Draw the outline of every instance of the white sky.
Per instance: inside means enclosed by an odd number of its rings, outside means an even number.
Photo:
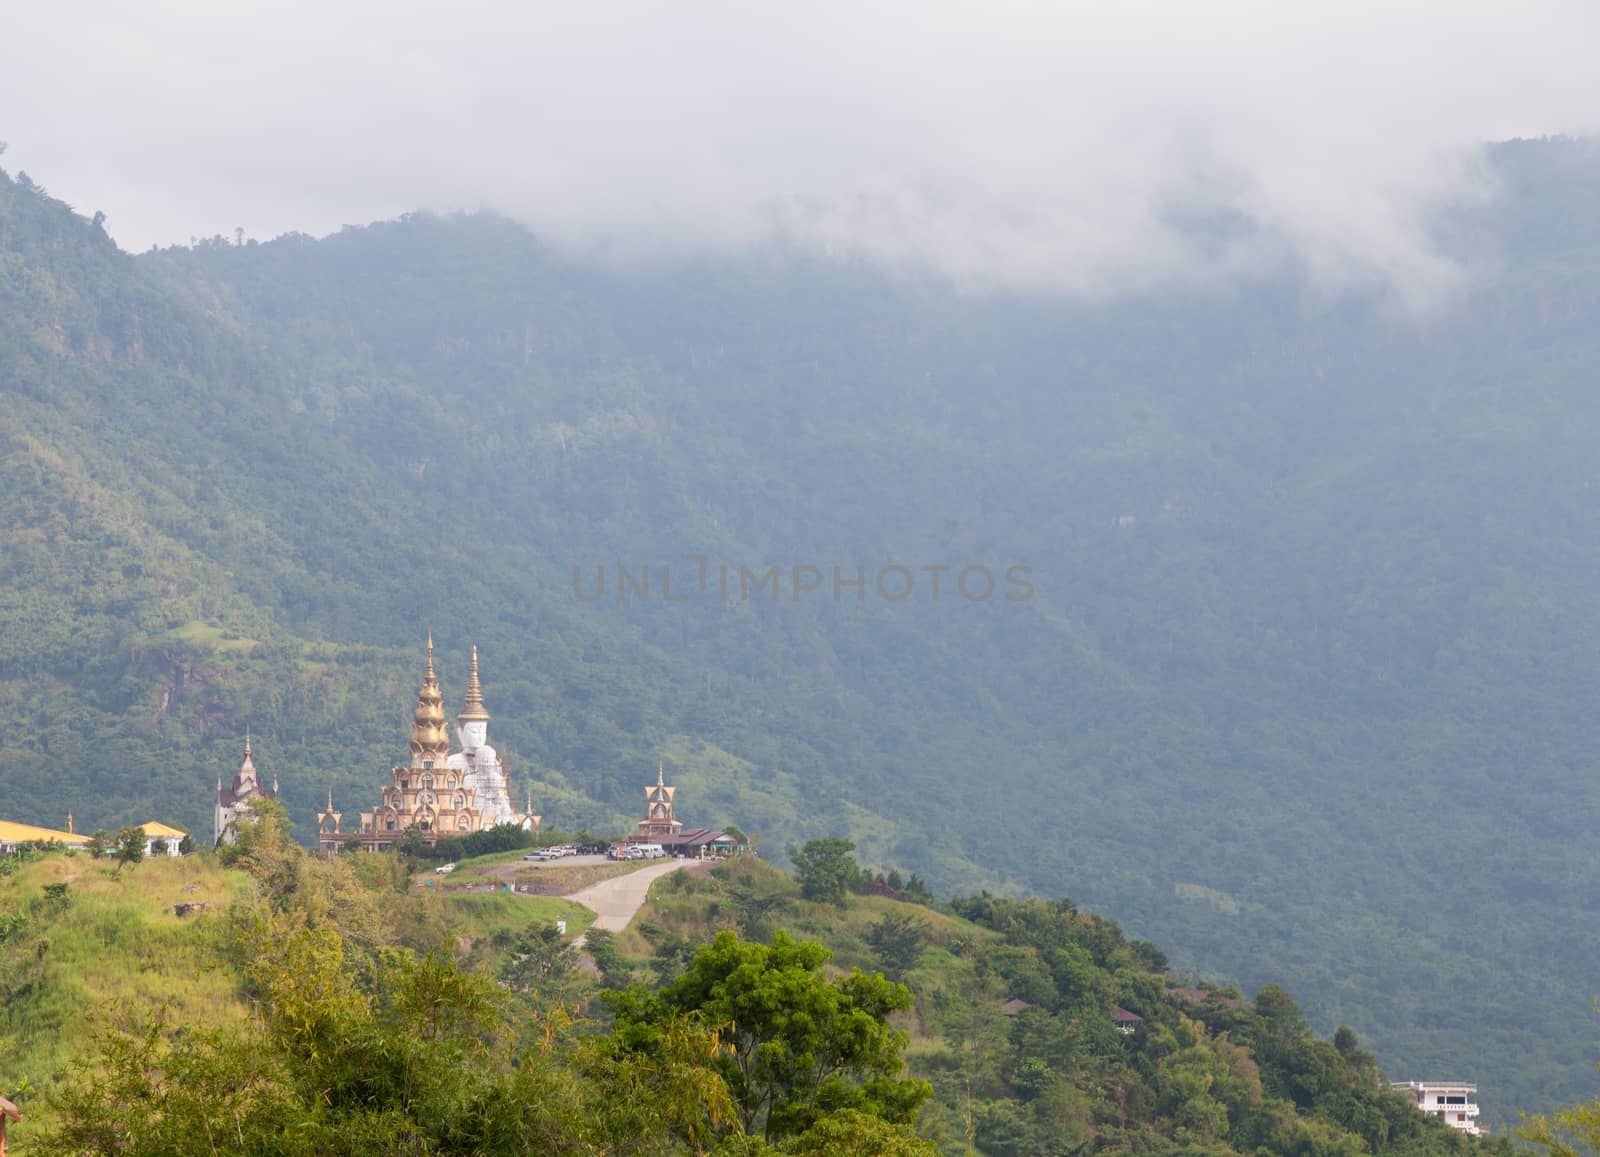
[[[251,0],[54,0],[10,6],[0,47],[0,165],[29,174],[83,212],[106,211],[111,232],[131,250],[216,233],[324,232],[417,208],[498,208],[560,243],[619,251],[744,243],[773,232],[932,267],[972,283],[1102,293],[1180,278],[1205,278],[1291,251],[1331,282],[1380,282],[1425,296],[1453,279],[1418,227],[1419,214],[1440,197],[1493,195],[1471,158],[1476,142],[1513,136],[1592,132],[1600,127],[1600,3],[1448,3],[1197,0],[1167,3],[832,3],[585,0],[560,4],[333,0],[313,5]],[[1175,210],[1235,212],[1254,224],[1256,243],[1204,252],[1170,225]]]

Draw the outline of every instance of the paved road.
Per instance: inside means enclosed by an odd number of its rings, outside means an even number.
[[[596,912],[598,916],[591,927],[617,932],[626,928],[646,899],[651,883],[661,876],[689,866],[696,861],[681,859],[669,859],[630,873],[605,880],[565,897]]]

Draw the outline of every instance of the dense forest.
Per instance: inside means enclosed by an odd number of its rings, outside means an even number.
[[[1502,191],[1490,204],[1440,210],[1437,243],[1469,272],[1459,294],[1416,316],[1377,296],[1323,294],[1289,265],[1254,283],[1098,303],[983,295],[783,247],[619,266],[556,251],[504,218],[415,215],[318,239],[221,240],[133,257],[22,173],[0,179],[0,682],[0,816],[85,829],[158,819],[209,835],[212,785],[237,766],[246,726],[302,831],[329,789],[348,815],[365,805],[402,748],[426,631],[435,633],[447,697],[462,692],[468,646],[480,646],[493,740],[552,825],[620,829],[662,758],[688,821],[737,824],[778,846],[845,832],[869,862],[918,871],[938,893],[1067,894],[1165,945],[1172,961],[1253,988],[1283,981],[1322,1032],[1348,1023],[1400,1078],[1475,1078],[1493,1118],[1573,1099],[1593,1083],[1597,782],[1600,615],[1591,591],[1600,556],[1600,400],[1591,387],[1600,352],[1600,151],[1578,142],[1517,142],[1489,152]],[[970,566],[1001,577],[992,598],[969,598],[952,584]],[[898,601],[878,583],[903,566],[917,585]],[[618,585],[618,566],[655,577],[649,595]],[[1007,599],[1010,567],[1025,567],[1032,597]],[[823,575],[819,591],[796,591],[796,567]],[[740,586],[775,566],[782,588]]]
[[[200,1152],[247,1155],[432,1154],[813,1154],[827,1157],[1180,1153],[1416,1156],[1514,1151],[1507,1141],[1473,1142],[1384,1087],[1375,1062],[1348,1027],[1317,1041],[1283,988],[1269,984],[1248,1001],[1234,991],[1181,985],[1156,947],[1069,903],[974,896],[935,908],[894,898],[852,859],[848,840],[814,840],[801,849],[799,882],[752,857],[686,869],[656,882],[653,901],[623,937],[590,929],[582,957],[537,898],[409,887],[402,856],[315,857],[288,839],[280,815],[269,810],[222,854],[115,864],[61,851],[0,857],[0,1085],[23,1092],[17,1154],[164,1157]],[[179,895],[203,910],[180,919],[168,904]]]

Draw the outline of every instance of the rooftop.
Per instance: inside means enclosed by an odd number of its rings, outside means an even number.
[[[180,839],[188,833],[164,824],[153,821],[138,825],[145,831],[147,839],[162,838],[175,838]]]
[[[76,844],[87,844],[88,836],[32,826],[8,821],[0,820],[0,842],[9,843],[58,842]]]

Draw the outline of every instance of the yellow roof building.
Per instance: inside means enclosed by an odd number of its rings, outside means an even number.
[[[65,844],[80,846],[88,844],[88,836],[32,826],[4,820],[0,820],[0,848],[9,849],[27,843],[59,842]]]
[[[148,839],[181,839],[188,833],[167,825],[156,822],[149,822],[137,825],[143,829]]]

